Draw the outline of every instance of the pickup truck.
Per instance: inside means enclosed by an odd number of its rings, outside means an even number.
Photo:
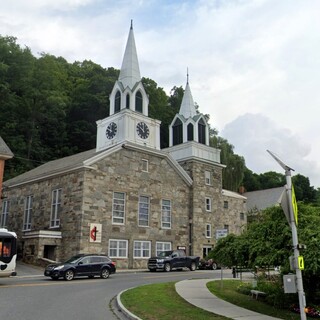
[[[166,251],[160,252],[158,256],[152,257],[148,260],[148,269],[151,271],[162,270],[168,272],[174,269],[179,269],[188,268],[192,271],[197,269],[199,263],[200,257],[196,256],[186,256],[184,250],[176,250],[172,251]]]

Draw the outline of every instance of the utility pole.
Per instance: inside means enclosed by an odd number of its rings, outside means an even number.
[[[305,295],[303,287],[302,273],[298,262],[301,258],[299,252],[299,247],[297,231],[297,220],[298,216],[297,212],[297,208],[294,208],[293,201],[292,186],[291,171],[295,171],[294,170],[282,162],[278,157],[274,155],[271,151],[267,150],[267,151],[279,164],[285,171],[286,181],[286,189],[288,213],[284,210],[292,232],[292,237],[294,256],[294,263],[293,263],[295,271],[296,279],[297,291],[299,300],[299,304],[300,314],[301,320],[306,320],[306,316],[305,309],[306,304]]]

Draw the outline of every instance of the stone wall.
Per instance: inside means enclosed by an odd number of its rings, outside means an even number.
[[[83,213],[83,221],[81,245],[81,251],[100,251],[108,254],[108,242],[110,238],[128,240],[128,259],[114,259],[120,268],[146,268],[148,259],[133,259],[133,240],[140,240],[151,241],[151,247],[152,255],[155,255],[156,241],[171,242],[173,249],[180,245],[188,247],[188,233],[190,188],[168,161],[166,158],[146,153],[124,149],[100,161],[94,165],[95,170],[87,171],[85,178]],[[125,220],[125,225],[112,225],[112,208],[113,192],[124,192],[126,201]],[[150,197],[150,208],[149,227],[138,226],[138,204],[140,195]],[[172,229],[161,229],[161,199],[171,200]],[[102,224],[102,241],[101,246],[89,242],[89,226],[92,221],[96,221]],[[148,160],[148,172],[142,171],[142,160]]]

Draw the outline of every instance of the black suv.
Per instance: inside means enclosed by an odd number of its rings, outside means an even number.
[[[99,276],[104,279],[108,279],[109,275],[115,273],[116,271],[115,263],[106,255],[92,254],[79,254],[75,256],[62,263],[48,265],[45,270],[44,275],[50,277],[55,280],[62,277],[66,280],[70,281],[75,277],[82,276],[86,276],[92,278],[95,276]]]

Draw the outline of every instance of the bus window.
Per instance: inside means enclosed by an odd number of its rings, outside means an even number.
[[[11,255],[11,242],[4,242],[3,247],[3,257],[10,257]]]

